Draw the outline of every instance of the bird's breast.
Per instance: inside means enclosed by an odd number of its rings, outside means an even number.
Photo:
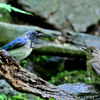
[[[30,48],[30,41],[28,41],[28,43],[18,48],[11,50],[8,51],[12,57],[13,56],[15,59],[20,60],[24,59],[28,56],[29,56],[32,51],[32,48]]]

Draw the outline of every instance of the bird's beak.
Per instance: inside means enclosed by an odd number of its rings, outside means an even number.
[[[86,47],[82,47],[82,49],[86,51]]]
[[[42,33],[38,33],[37,37],[42,36],[44,35]]]

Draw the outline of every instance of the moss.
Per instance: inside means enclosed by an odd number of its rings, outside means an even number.
[[[66,71],[58,73],[56,76],[52,76],[50,81],[49,82],[56,85],[67,83],[72,83],[83,82],[92,84],[92,82],[87,73],[87,71],[81,70],[76,70],[72,71]]]
[[[3,22],[13,22],[12,19],[12,17],[9,12],[5,9],[0,9],[0,21]]]
[[[12,95],[12,96],[1,93],[0,96],[0,100],[47,100],[39,97],[40,96],[35,96],[33,95],[34,96],[30,95],[28,97],[28,94],[24,93],[20,93],[17,95]],[[51,98],[50,98],[50,100],[55,100]]]

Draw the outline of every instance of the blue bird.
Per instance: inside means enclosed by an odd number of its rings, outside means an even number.
[[[28,31],[24,33],[19,37],[13,40],[9,43],[1,47],[1,49],[7,50],[9,54],[17,60],[19,61],[26,58],[32,51],[34,46],[34,44],[36,40],[36,38],[43,35],[42,33],[39,33],[35,31]]]

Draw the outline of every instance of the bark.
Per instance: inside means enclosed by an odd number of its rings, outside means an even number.
[[[55,98],[57,100],[76,100],[76,99],[73,94],[70,94],[63,90],[57,86],[55,86],[38,77],[34,74],[25,69],[23,69],[17,61],[9,55],[7,51],[0,49],[0,73],[5,80],[15,89],[21,92],[31,93],[37,95],[41,96],[42,97],[47,99],[50,98]]]

